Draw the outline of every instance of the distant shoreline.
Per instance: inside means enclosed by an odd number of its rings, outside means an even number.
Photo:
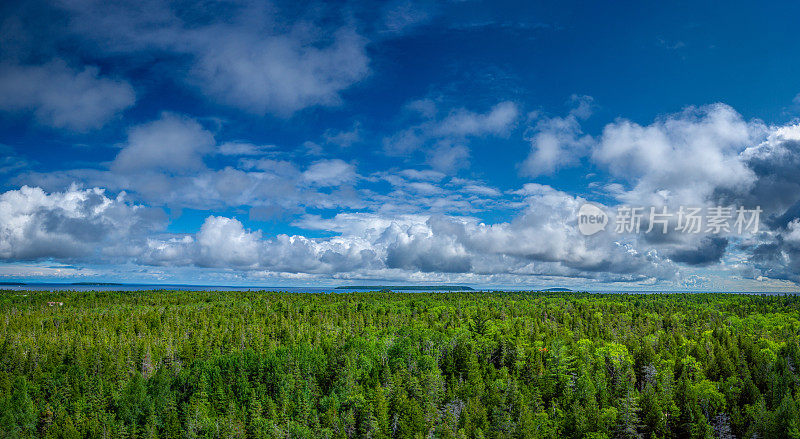
[[[442,285],[438,286],[374,286],[376,285],[368,286],[340,286],[333,288],[337,290],[368,290],[372,291],[389,290],[396,290],[401,291],[405,290],[416,291],[475,291],[473,288],[466,286]]]
[[[135,285],[139,284],[129,284],[109,282],[83,282],[61,283],[36,283],[14,282],[4,282],[0,282],[0,286],[35,286],[44,285],[48,286],[52,285],[59,286],[118,286]]]

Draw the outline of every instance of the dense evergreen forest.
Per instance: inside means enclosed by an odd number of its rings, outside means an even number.
[[[95,438],[655,438],[799,438],[800,299],[793,296],[699,294],[691,295],[601,295],[553,293],[393,293],[297,294],[266,292],[35,292],[7,291],[0,293],[0,437]]]

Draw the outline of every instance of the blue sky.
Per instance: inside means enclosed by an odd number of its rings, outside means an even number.
[[[482,287],[666,290],[796,291],[800,270],[800,40],[793,37],[800,8],[796,3],[747,4],[616,2],[612,3],[392,2],[277,3],[257,2],[99,2],[85,0],[3,4],[0,33],[0,281],[97,281],[289,286],[365,283],[456,283]],[[622,205],[678,211],[681,206],[762,208],[760,228],[749,233],[678,233],[671,222],[669,234],[613,233],[614,214]],[[610,215],[611,226],[597,235],[585,236],[577,228],[578,209],[591,202]]]

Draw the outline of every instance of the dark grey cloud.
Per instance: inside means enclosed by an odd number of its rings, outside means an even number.
[[[718,263],[724,254],[728,244],[728,239],[723,237],[705,237],[700,242],[698,247],[690,249],[680,249],[674,251],[668,255],[673,261],[695,266],[709,265],[713,263]]]

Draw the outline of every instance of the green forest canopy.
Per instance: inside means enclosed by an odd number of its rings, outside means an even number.
[[[629,438],[800,437],[798,368],[800,364],[800,299],[794,296],[702,294],[642,295],[601,295],[570,293],[371,293],[323,294],[259,292],[54,292],[8,291],[0,293],[0,437],[129,438],[431,438]]]

